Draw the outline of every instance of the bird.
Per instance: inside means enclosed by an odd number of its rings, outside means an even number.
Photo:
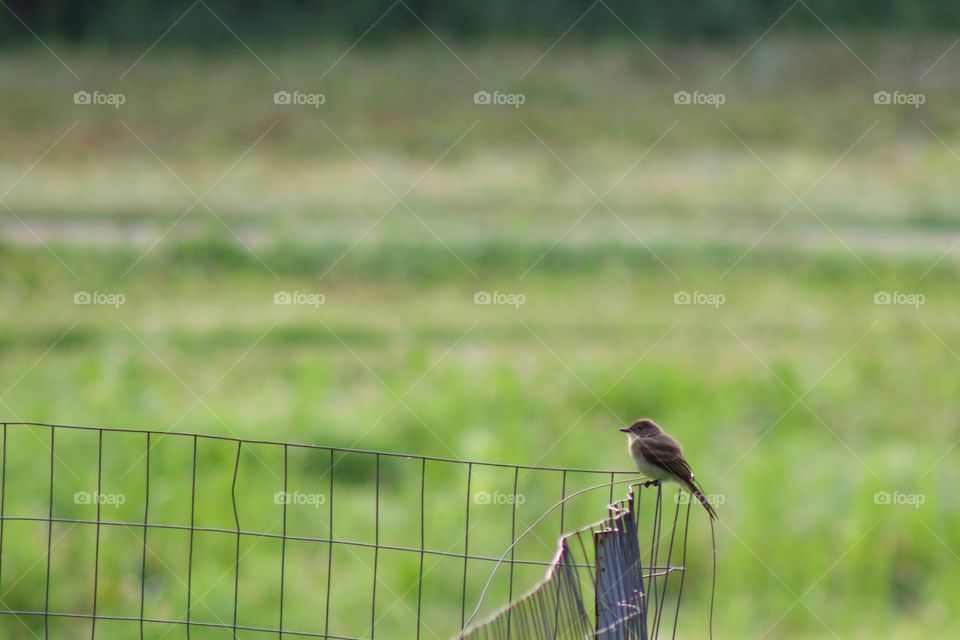
[[[690,465],[684,458],[681,445],[650,418],[642,418],[619,430],[627,434],[629,452],[640,472],[649,477],[659,481],[672,480],[695,496],[708,513],[711,519],[717,519],[717,513],[696,481]]]

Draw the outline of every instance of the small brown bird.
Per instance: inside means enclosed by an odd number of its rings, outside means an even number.
[[[718,516],[698,484],[689,465],[683,456],[681,445],[652,420],[643,418],[619,430],[628,434],[629,442],[629,451],[641,473],[651,478],[661,481],[673,480],[695,496],[713,520]]]

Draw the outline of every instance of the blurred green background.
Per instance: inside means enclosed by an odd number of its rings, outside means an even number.
[[[5,419],[193,432],[534,465],[629,470],[619,426],[639,416],[652,416],[683,443],[695,471],[719,505],[716,636],[780,638],[953,637],[960,631],[953,595],[960,589],[957,394],[960,389],[957,262],[959,180],[957,8],[933,3],[807,3],[639,9],[620,3],[536,3],[517,12],[508,4],[358,3],[348,11],[322,2],[247,5],[126,3],[121,12],[97,3],[9,3],[0,30],[0,146],[0,414]],[[9,522],[4,545],[0,600],[8,610],[43,608],[45,527]],[[49,432],[37,428],[8,444],[8,514],[47,516]],[[680,637],[707,637],[710,537],[706,519],[695,512]],[[158,519],[184,517],[191,453],[177,441],[157,457]],[[139,596],[139,555],[129,535],[104,562],[100,606],[118,610]],[[72,493],[90,485],[97,443],[81,436],[63,446],[55,511],[79,518]],[[437,548],[459,544],[466,486],[454,470],[436,475]],[[54,565],[66,609],[87,610],[89,569],[89,530]],[[214,496],[203,512],[233,527],[229,490],[236,451],[214,447],[200,455]],[[132,521],[143,517],[136,487],[119,479],[142,476],[143,435],[106,443]],[[250,455],[247,479],[267,496],[243,512],[265,530],[275,526],[276,451]],[[414,471],[395,469],[385,487],[395,529],[410,537],[419,487]],[[437,638],[454,634],[459,620],[459,564],[423,593],[438,615]],[[231,567],[234,541],[209,541],[211,616],[232,616],[232,573],[218,583],[214,566]],[[271,620],[275,562],[264,544],[247,613]],[[371,559],[347,556],[334,588],[365,600]],[[517,525],[529,526],[554,499],[556,483],[533,477]],[[364,462],[335,477],[360,504],[373,494],[375,468]],[[339,605],[338,633],[368,637],[369,607]],[[150,593],[160,614],[179,617],[185,592],[158,582]],[[324,556],[288,576],[309,609]],[[395,598],[409,604],[417,565],[402,558],[391,573]],[[43,637],[42,620],[2,616],[4,638]],[[371,534],[369,509],[359,506],[336,517],[360,538]],[[323,460],[295,465],[304,487],[327,481]],[[494,530],[472,536],[485,555],[498,556],[507,545]],[[523,553],[548,560],[560,522]],[[602,517],[604,497],[571,515],[571,527]],[[89,622],[76,622],[58,638],[88,634]],[[376,636],[410,637],[396,621]],[[508,476],[482,486],[511,492]],[[526,589],[543,573],[536,567],[520,581]],[[484,104],[479,91],[515,104]],[[492,293],[494,304],[477,304],[478,291]],[[97,637],[127,637],[105,625]]]

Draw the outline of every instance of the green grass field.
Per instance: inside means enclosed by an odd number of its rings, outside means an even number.
[[[845,39],[870,70],[826,34],[821,41],[766,40],[719,79],[749,45],[706,48],[653,43],[679,80],[634,41],[591,47],[564,41],[519,79],[549,45],[452,46],[473,74],[435,40],[353,51],[318,80],[344,49],[258,52],[270,71],[244,50],[214,56],[157,50],[118,80],[142,52],[65,51],[79,83],[45,51],[4,52],[0,58],[4,134],[0,173],[0,283],[0,413],[4,419],[194,432],[534,465],[628,469],[620,425],[640,415],[652,416],[679,438],[706,489],[721,496],[715,636],[782,638],[950,637],[960,629],[951,594],[960,590],[956,394],[960,384],[956,238],[960,167],[954,54],[919,79],[952,40],[930,37],[922,45],[877,35]],[[45,532],[13,523],[6,535],[0,597],[8,608],[36,608],[45,581],[33,564],[44,553]],[[45,513],[48,469],[40,429],[8,450],[17,485],[6,512]],[[687,582],[681,637],[706,637],[710,541],[706,518],[695,514]],[[449,620],[436,634],[454,633],[459,617],[459,568],[450,567],[451,580],[428,584],[423,599]],[[70,567],[70,555],[88,559],[86,538],[64,549],[63,606],[83,608],[88,565]],[[127,606],[138,575],[119,552],[105,564],[135,581],[110,585],[99,595],[104,608]],[[172,484],[190,473],[190,453],[171,446],[156,463]],[[228,491],[233,453],[208,451],[213,492]],[[344,558],[337,593],[367,593],[369,573]],[[79,437],[64,462],[88,481],[96,444]],[[372,495],[372,468],[360,466],[339,480],[358,501]],[[211,610],[230,616],[233,582],[210,574]],[[459,517],[464,489],[452,475],[438,483],[437,502]],[[522,107],[474,105],[477,89],[524,93]],[[317,575],[295,569],[289,577],[308,619]],[[324,93],[321,108],[273,104],[275,90]],[[76,90],[124,93],[121,108],[73,104]],[[923,107],[876,105],[875,90],[924,93]],[[724,93],[723,107],[674,105],[678,90]],[[3,618],[4,638],[42,637],[42,621]],[[399,504],[417,494],[408,472],[395,468],[386,494]],[[369,610],[339,605],[343,633],[364,633]],[[265,546],[250,586],[269,594],[275,575]],[[531,523],[550,497],[532,481],[520,522]],[[478,290],[524,296],[520,306],[474,304]],[[124,295],[123,305],[73,304],[78,291]],[[183,593],[156,587],[156,609],[175,616]],[[346,508],[337,521],[369,534],[367,510]],[[323,296],[324,304],[273,304],[278,291]],[[922,304],[874,304],[879,291],[922,296]],[[263,499],[245,515],[269,528],[275,505]],[[720,305],[674,303],[682,291],[723,297]],[[211,540],[205,557],[230,562],[234,543]],[[878,493],[923,497],[922,505],[877,504]],[[494,534],[474,536],[483,552],[497,556],[505,547]],[[532,557],[550,558],[553,532],[524,550]],[[205,512],[233,526],[229,500],[218,500]],[[450,518],[436,534],[453,545],[463,521]],[[393,573],[399,594],[412,566],[400,558]],[[181,518],[184,505],[174,500],[157,512]],[[260,470],[250,485],[263,489],[275,480]],[[65,487],[57,507],[78,514]],[[303,462],[299,476],[307,485],[318,467]],[[583,509],[578,525],[604,515]],[[84,620],[63,633],[90,633]],[[126,637],[104,625],[97,637]],[[273,615],[252,605],[243,615]],[[395,505],[395,523],[411,516]],[[539,570],[521,576],[528,588]]]

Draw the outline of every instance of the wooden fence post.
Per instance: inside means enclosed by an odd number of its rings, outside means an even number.
[[[610,507],[613,512],[608,527],[595,533],[596,582],[595,586],[596,604],[596,637],[600,640],[647,640],[646,614],[637,526],[634,514],[633,495],[627,501],[628,509]]]

